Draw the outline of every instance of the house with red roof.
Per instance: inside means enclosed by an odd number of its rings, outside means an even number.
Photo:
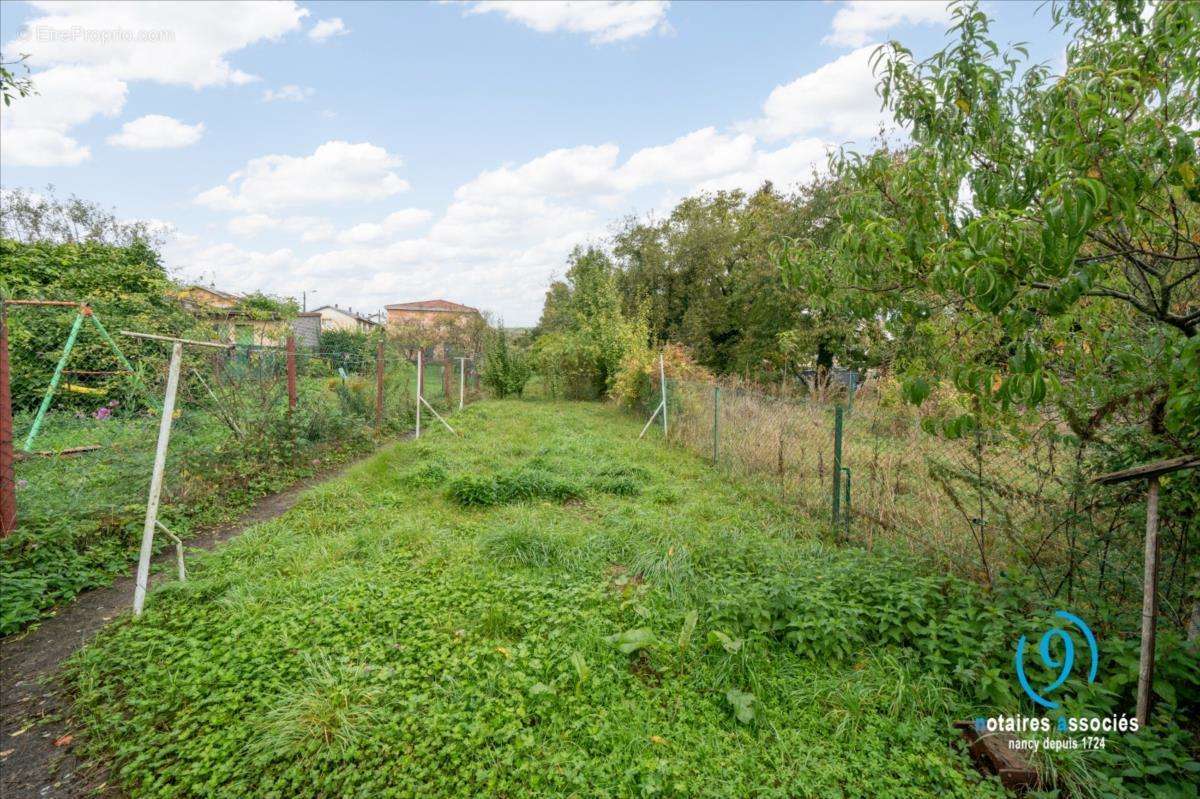
[[[427,300],[385,305],[388,331],[392,334],[429,348],[427,357],[444,357],[449,349],[456,351],[477,351],[479,332],[485,325],[482,315],[477,308],[442,299]]]

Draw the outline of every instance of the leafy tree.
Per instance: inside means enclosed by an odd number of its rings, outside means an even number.
[[[31,79],[28,75],[29,69],[25,62],[28,57],[27,53],[23,54],[13,61],[4,61],[3,54],[0,54],[0,97],[5,107],[9,106],[15,97],[25,97],[36,93]],[[15,67],[23,68],[25,75],[15,71]]]
[[[277,320],[294,318],[300,310],[299,304],[292,298],[280,298],[260,292],[255,292],[242,296],[236,308],[249,319]]]
[[[631,316],[624,311],[611,259],[597,247],[575,248],[564,281],[551,287],[532,351],[539,372],[552,392],[575,398],[596,398],[608,394],[619,371],[623,358],[633,349],[646,346],[647,330],[640,316]]]
[[[21,189],[5,190],[0,198],[0,238],[6,238],[29,244],[40,242],[57,243],[98,243],[126,247],[140,241],[154,248],[162,244],[163,232],[150,222],[144,220],[122,221],[111,211],[74,195],[64,199],[57,197],[53,185],[48,185],[43,194],[39,195]]]
[[[910,399],[920,400],[931,378],[948,373],[973,398],[975,411],[959,425],[969,427],[977,416],[1039,406],[1052,398],[1076,433],[1086,436],[1118,411],[1137,415],[1166,450],[1186,448],[1200,436],[1200,250],[1196,145],[1200,103],[1200,4],[1176,2],[1070,0],[1051,7],[1052,24],[1070,35],[1065,74],[1055,77],[1045,65],[1026,65],[1023,47],[1002,50],[989,36],[989,20],[973,1],[954,5],[953,43],[922,62],[895,41],[879,49],[875,60],[882,100],[912,139],[903,151],[843,152],[832,158],[833,175],[846,189],[835,199],[836,245],[827,251],[815,238],[791,240],[780,258],[791,283],[812,292],[826,309],[885,325],[895,344]]]

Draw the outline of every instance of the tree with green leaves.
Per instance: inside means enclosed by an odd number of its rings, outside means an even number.
[[[21,54],[17,59],[6,62],[0,52],[0,99],[6,107],[11,105],[12,100],[18,97],[22,98],[32,94],[36,94],[26,61],[30,57],[26,54]]]
[[[835,202],[836,245],[827,250],[811,239],[791,239],[779,258],[790,283],[811,293],[825,309],[881,323],[893,339],[909,398],[922,400],[932,381],[947,375],[972,398],[973,411],[953,423],[960,431],[988,416],[1055,403],[1074,432],[1086,437],[1117,412],[1140,420],[1160,451],[1187,451],[1200,437],[1200,175],[1196,154],[1200,111],[1200,3],[1071,0],[1050,6],[1051,24],[1069,36],[1064,75],[1028,61],[1021,45],[1004,50],[989,36],[990,21],[974,1],[954,4],[951,45],[922,61],[897,42],[881,47],[875,57],[881,99],[911,140],[900,149],[837,153],[831,163],[833,175],[845,188]]]
[[[641,314],[631,315],[624,310],[612,262],[606,253],[595,247],[577,247],[570,256],[570,264],[564,280],[551,285],[531,353],[539,373],[552,393],[565,395],[571,398],[598,398],[606,395],[612,387],[623,359],[631,350],[646,347],[648,333]]]

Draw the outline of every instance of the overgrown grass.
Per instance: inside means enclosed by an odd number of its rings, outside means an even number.
[[[306,495],[296,509],[191,562],[189,580],[155,590],[141,620],[118,620],[72,661],[67,671],[86,754],[111,766],[111,778],[134,796],[258,797],[379,796],[977,797],[1002,795],[996,782],[981,779],[955,745],[951,721],[1017,707],[1007,669],[1015,636],[1040,624],[1036,602],[981,598],[974,587],[885,554],[830,548],[816,525],[761,487],[720,476],[691,455],[636,440],[638,426],[613,410],[585,404],[494,402],[472,407],[455,419],[461,438],[436,428],[417,442],[402,443]],[[1115,766],[1075,752],[1054,761],[1074,789],[1087,789],[1097,768],[1114,773],[1146,762],[1114,739]],[[551,477],[578,490],[566,502],[559,492],[529,489],[499,502],[461,502],[462,485],[489,497],[509,482],[541,486]],[[1188,788],[1177,773],[1113,778],[1119,796]],[[1186,763],[1186,752],[1167,727],[1145,733],[1158,757]],[[1100,680],[1120,670],[1108,650]],[[606,490],[606,479],[637,490]]]
[[[104,419],[64,410],[49,414],[35,449],[52,453],[79,446],[100,445],[100,449],[73,455],[23,457],[16,467],[19,528],[15,534],[0,541],[0,636],[12,633],[84,590],[108,584],[114,576],[126,570],[139,549],[158,427],[158,417],[145,412]],[[186,540],[195,530],[234,519],[258,498],[373,448],[370,432],[362,418],[348,414],[335,393],[314,380],[303,384],[305,406],[290,419],[277,406],[239,423],[240,436],[234,434],[222,416],[202,407],[186,404],[173,424],[162,498],[161,521]],[[18,442],[31,422],[31,414],[17,419]]]

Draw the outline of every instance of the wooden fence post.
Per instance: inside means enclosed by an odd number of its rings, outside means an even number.
[[[294,335],[288,334],[286,345],[287,369],[287,384],[289,411],[295,410],[297,404],[297,381],[296,348],[295,339]]]
[[[1143,600],[1136,716],[1140,726],[1147,726],[1153,706],[1153,677],[1156,642],[1157,590],[1159,562],[1158,542],[1160,477],[1173,472],[1200,466],[1200,456],[1189,455],[1146,464],[1092,478],[1092,482],[1104,485],[1112,485],[1133,480],[1147,480],[1147,509],[1144,560]]]
[[[381,337],[377,344],[376,359],[376,385],[375,408],[375,427],[377,435],[382,435],[384,399],[384,365],[385,353],[384,342]]]
[[[0,538],[9,535],[16,527],[15,470],[15,457],[13,445],[13,425],[10,386],[10,373],[6,303],[0,300]]]
[[[1146,532],[1145,541],[1143,601],[1136,716],[1141,727],[1147,726],[1152,706],[1152,697],[1156,635],[1157,597],[1157,584],[1159,563],[1158,544],[1158,523],[1159,477],[1155,475],[1148,479]]]

